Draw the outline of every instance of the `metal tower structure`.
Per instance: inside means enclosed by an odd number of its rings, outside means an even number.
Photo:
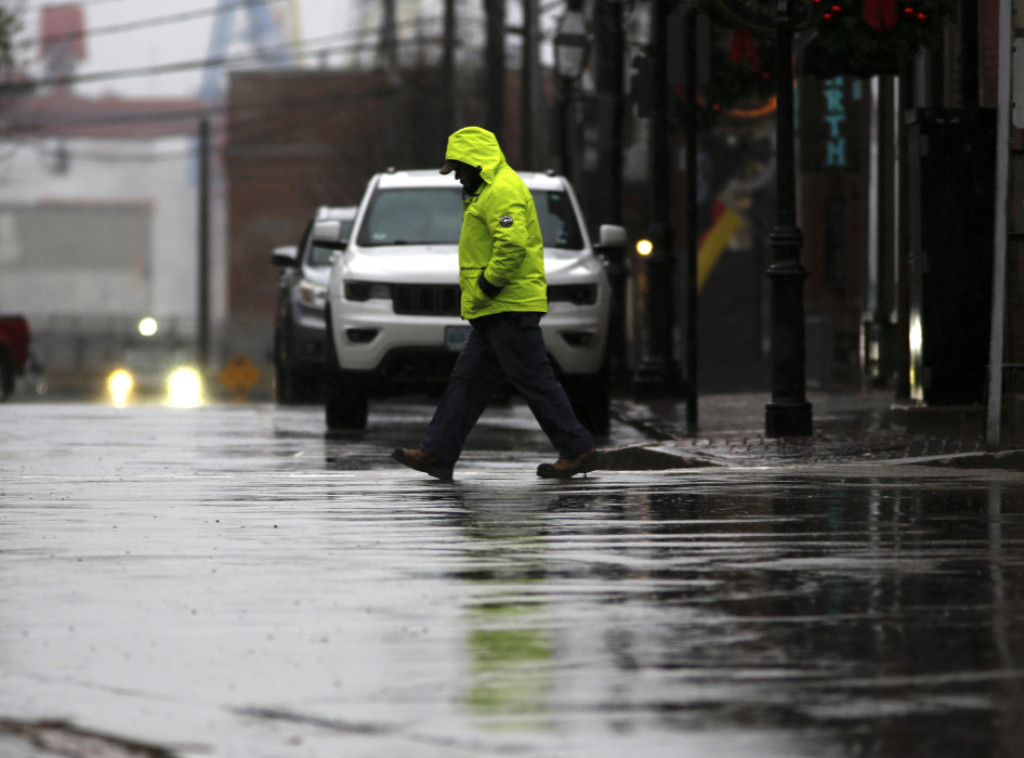
[[[238,38],[245,39],[253,49],[260,63],[270,68],[289,68],[293,66],[293,56],[269,7],[274,0],[249,0],[243,4],[235,0],[219,0],[207,54],[207,67],[200,87],[200,97],[207,102],[217,102],[223,99],[226,61],[231,44]],[[236,30],[235,19],[240,12],[247,15],[247,23],[242,30]],[[294,0],[290,0],[293,24],[297,13]]]

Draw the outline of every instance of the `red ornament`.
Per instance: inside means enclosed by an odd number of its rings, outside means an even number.
[[[755,71],[761,72],[763,65],[752,36],[751,32],[745,28],[739,28],[734,31],[730,56],[730,61],[735,64],[739,64],[749,60]]]
[[[890,28],[895,25],[898,20],[898,9],[896,0],[865,0],[863,14],[864,21],[870,26],[877,31]],[[904,8],[905,13],[912,9]]]

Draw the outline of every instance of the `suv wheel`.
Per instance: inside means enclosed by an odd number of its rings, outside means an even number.
[[[360,377],[352,372],[332,371],[325,380],[325,411],[327,428],[332,431],[339,430],[366,429],[368,415],[368,398]]]
[[[366,388],[358,375],[341,369],[334,342],[332,314],[329,305],[325,310],[326,333],[325,346],[327,370],[323,386],[326,424],[329,431],[360,429],[366,429],[368,414],[368,400]]]
[[[281,405],[291,405],[296,403],[295,378],[293,372],[287,368],[275,362],[275,394],[277,403]]]
[[[293,370],[290,365],[289,356],[290,352],[286,334],[290,326],[286,321],[280,330],[275,333],[274,348],[274,363],[275,397],[278,404],[289,405],[296,403],[297,399],[296,384],[296,378]]]
[[[275,395],[277,403],[281,405],[298,405],[319,402],[320,385],[318,376],[311,373],[297,371],[286,366],[275,365]]]
[[[595,436],[607,435],[610,429],[610,384],[607,370],[603,370],[598,374],[568,376],[564,378],[563,384],[579,421]]]
[[[15,378],[13,362],[4,350],[0,348],[0,401],[4,401],[10,396],[14,389]]]

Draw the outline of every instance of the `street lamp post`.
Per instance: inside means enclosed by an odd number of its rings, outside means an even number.
[[[674,238],[670,215],[672,160],[668,120],[667,27],[670,5],[669,0],[654,0],[652,11],[651,51],[652,65],[651,89],[653,93],[650,124],[649,164],[651,197],[650,202],[651,221],[646,234],[653,248],[646,259],[648,285],[646,314],[648,337],[645,357],[636,372],[633,385],[634,395],[645,398],[678,395],[682,382],[674,356],[674,329],[675,269]]]
[[[584,70],[589,50],[589,43],[583,14],[570,3],[570,7],[561,20],[554,41],[555,69],[560,83],[559,100],[559,133],[560,169],[562,174],[571,179],[572,166],[570,142],[570,126],[569,122],[574,84]]]
[[[803,236],[796,224],[792,44],[795,24],[794,0],[778,0],[776,22],[777,138],[777,224],[769,236],[775,259],[767,271],[772,287],[771,331],[772,347],[772,400],[766,407],[765,437],[808,436],[812,435],[812,409],[805,396],[805,336],[803,288],[807,272],[800,260]]]

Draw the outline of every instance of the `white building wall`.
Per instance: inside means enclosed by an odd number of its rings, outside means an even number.
[[[197,214],[198,192],[193,137],[181,136],[147,140],[121,140],[73,138],[63,140],[68,162],[65,172],[56,171],[57,141],[49,140],[0,145],[0,311],[22,312],[35,322],[46,322],[51,316],[80,317],[85,320],[150,315],[187,322],[194,329],[197,295]],[[103,214],[104,205],[133,205],[145,208],[148,215],[148,249],[144,251],[145,260],[112,267],[109,260],[90,260],[99,256],[72,249],[47,254],[44,265],[25,258],[35,251],[20,249],[17,208],[39,208],[48,204],[81,204]]]

